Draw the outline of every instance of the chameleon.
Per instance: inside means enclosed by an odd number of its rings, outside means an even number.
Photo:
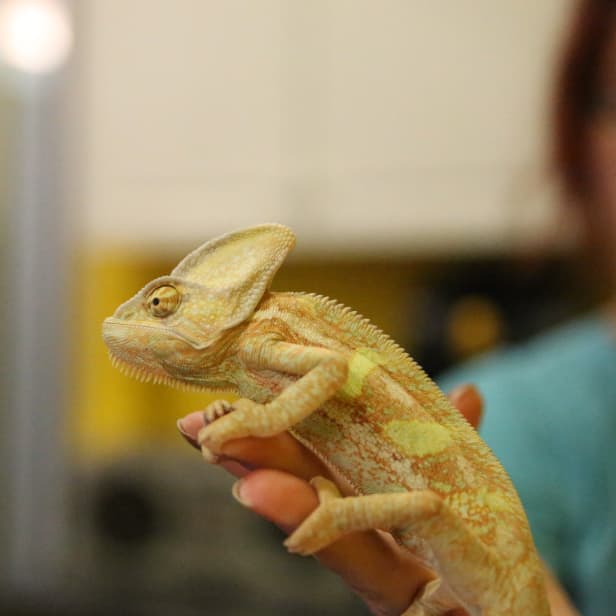
[[[207,242],[186,256],[169,274],[151,281],[103,322],[103,337],[114,365],[140,380],[198,390],[228,390],[240,396],[232,403],[219,399],[208,406],[198,439],[205,459],[215,464],[225,442],[249,436],[268,437],[287,431],[322,460],[336,481],[317,476],[312,481],[320,504],[285,541],[288,550],[304,555],[314,554],[352,531],[375,529],[387,532],[435,573],[403,613],[408,616],[444,614],[455,606],[464,608],[470,616],[549,616],[543,571],[523,507],[509,477],[488,446],[419,365],[397,343],[360,314],[334,300],[312,293],[270,291],[271,281],[295,243],[295,235],[287,226],[271,223],[236,231]]]

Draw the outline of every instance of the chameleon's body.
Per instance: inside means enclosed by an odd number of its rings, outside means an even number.
[[[151,282],[104,323],[104,335],[113,360],[144,379],[175,385],[236,391],[242,398],[227,408],[216,402],[205,416],[210,420],[199,436],[205,455],[212,460],[226,441],[246,436],[268,436],[288,430],[328,465],[347,498],[332,498],[331,485],[316,481],[322,504],[286,542],[291,552],[315,553],[347,532],[371,528],[386,529],[438,574],[437,582],[429,584],[405,614],[441,614],[454,605],[464,606],[470,615],[547,616],[549,611],[543,585],[543,572],[533,545],[525,514],[510,480],[488,447],[424,372],[400,347],[361,316],[327,298],[309,294],[268,292],[270,281],[294,243],[293,233],[279,225],[264,225],[212,240],[186,257],[170,275]]]

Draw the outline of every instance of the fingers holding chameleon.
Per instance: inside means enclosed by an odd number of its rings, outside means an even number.
[[[319,495],[309,480],[316,476],[327,476],[327,471],[316,457],[286,432],[273,437],[263,438],[248,437],[228,442],[223,446],[218,464],[240,479],[233,487],[233,496],[245,507],[274,523],[289,535],[319,506]],[[389,535],[376,531],[352,532],[316,554],[322,564],[338,574],[369,604],[380,607],[382,613],[399,614],[407,607],[418,590],[430,579],[430,575],[406,550],[401,550]],[[197,412],[188,415],[177,424],[182,434],[194,447],[198,448],[197,435],[204,425],[203,413]]]
[[[268,437],[246,437],[230,440],[224,443],[218,453],[218,464],[237,477],[241,477],[258,468],[274,469],[287,472],[307,481],[316,475],[329,476],[328,471],[316,456],[305,448],[287,432],[283,432],[274,436]],[[203,412],[192,412],[178,422],[178,428],[183,437],[196,449],[202,449],[198,442],[208,421]],[[219,422],[227,417],[222,417],[211,424]]]
[[[269,437],[255,437],[249,436],[226,441],[217,453],[218,463],[236,477],[242,477],[257,469],[270,469],[289,473],[306,482],[317,476],[331,478],[329,471],[317,456],[303,446],[286,431]],[[189,444],[198,449],[202,449],[203,437],[216,426],[232,418],[235,405],[224,401],[216,401],[203,412],[193,412],[178,421],[178,429]],[[450,397],[453,404],[476,429],[482,417],[483,402],[477,389],[471,385],[462,385],[451,392]],[[314,496],[314,490],[307,482],[304,488]],[[282,508],[274,509],[279,511],[285,507],[284,502]]]

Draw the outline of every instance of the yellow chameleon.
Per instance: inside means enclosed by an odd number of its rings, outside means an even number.
[[[312,555],[353,530],[384,529],[435,572],[435,579],[427,584],[403,614],[414,616],[444,614],[454,607],[464,607],[471,616],[546,616],[550,613],[544,588],[542,568],[534,547],[526,517],[510,479],[485,443],[417,364],[398,345],[360,315],[327,298],[311,294],[269,292],[271,280],[296,241],[291,230],[279,224],[266,224],[235,232],[208,242],[184,258],[170,275],[155,279],[104,322],[103,334],[113,362],[139,378],[174,386],[232,390],[242,397],[234,403],[217,401],[205,410],[206,424],[198,436],[205,457],[213,463],[225,442],[247,436],[268,437],[287,430],[328,465],[338,485],[321,477],[313,479],[321,504],[284,543],[291,552]]]

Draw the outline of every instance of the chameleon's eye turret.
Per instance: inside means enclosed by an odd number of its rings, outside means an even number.
[[[147,307],[151,314],[156,317],[163,318],[168,316],[177,310],[180,303],[180,294],[176,288],[170,285],[163,285],[153,290],[147,297]]]

